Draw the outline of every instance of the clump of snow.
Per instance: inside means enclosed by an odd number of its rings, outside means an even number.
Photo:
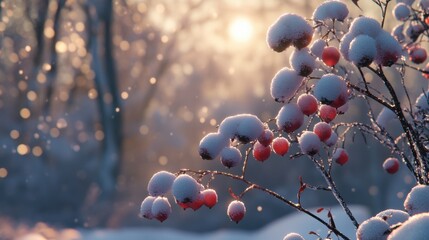
[[[296,103],[291,103],[284,105],[280,110],[276,118],[276,123],[279,130],[282,130],[288,133],[292,132],[300,128],[303,123],[304,119],[304,115],[301,111],[299,107]]]
[[[406,221],[409,219],[409,214],[403,211],[394,209],[387,209],[377,214],[376,217],[379,217],[386,221],[390,226],[396,225],[396,224],[405,222]]]
[[[429,234],[429,213],[421,213],[423,214],[418,214],[411,217],[398,228],[393,231],[390,235],[388,239],[391,240],[402,240],[406,239],[421,240],[425,240],[428,238]]]
[[[349,32],[342,37],[341,42],[339,46],[339,49],[344,59],[350,61],[349,56],[349,49],[351,41],[353,40],[355,36],[351,33]]]
[[[303,81],[303,77],[298,75],[298,74],[295,70],[287,68],[283,68],[278,72],[276,74],[272,80],[270,89],[271,91],[271,95],[275,101],[280,102],[287,102],[295,95]]]
[[[226,117],[220,124],[218,129],[218,133],[230,139],[234,139],[237,133],[237,129],[240,121],[240,119],[235,116],[228,116],[230,117]]]
[[[391,110],[385,107],[383,107],[383,108],[377,117],[376,122],[380,127],[385,128],[386,128],[389,123],[393,120],[397,118],[396,114]]]
[[[217,157],[220,153],[222,149],[230,144],[230,139],[221,134],[217,133],[209,133],[203,138],[201,140],[199,144],[199,153],[203,160],[211,160]]]
[[[392,12],[395,18],[400,21],[406,21],[410,16],[411,11],[408,5],[404,3],[397,3],[392,11]]]
[[[171,206],[167,198],[163,197],[158,197],[153,201],[152,208],[152,215],[153,217],[161,222],[165,221],[168,218],[172,211],[171,208]]]
[[[313,13],[313,17],[312,17],[314,21],[323,21],[329,19],[335,19],[341,21],[342,21],[348,16],[349,12],[346,4],[343,3],[337,0],[333,0],[329,1],[326,1],[321,4],[317,7]]]
[[[355,18],[351,24],[349,31],[352,35],[353,33],[354,37],[360,35],[367,35],[375,39],[382,30],[380,23],[376,20],[372,18],[364,16],[360,16],[362,17]]]
[[[425,92],[427,93],[421,93],[417,99],[416,100],[415,107],[416,107],[418,111],[422,112],[429,111],[429,91]]]
[[[388,33],[384,31],[381,31],[379,35],[377,36],[376,40],[377,54],[375,59],[376,63],[385,66],[390,66],[396,62],[400,57],[402,54],[402,48],[398,41]]]
[[[233,200],[228,206],[227,210],[227,214],[230,218],[231,220],[236,222],[238,223],[244,216],[246,212],[246,208],[243,202],[242,202],[238,200]]]
[[[240,119],[239,124],[237,128],[237,138],[240,142],[245,143],[255,140],[262,134],[264,130],[264,126],[260,119],[256,116],[251,114],[241,114],[236,116],[236,117]]]
[[[142,201],[140,209],[140,216],[149,219],[153,219],[152,210],[153,201],[157,198],[152,196],[148,196]]]
[[[290,56],[289,61],[292,68],[293,69],[301,76],[306,76],[310,75],[313,71],[315,67],[315,59],[310,53],[308,48],[303,48],[299,50],[295,49]]]
[[[420,213],[429,212],[429,186],[425,185],[416,185],[416,186],[412,188],[410,192],[407,196],[404,202],[404,206],[405,210],[409,213],[410,216],[415,215]]]
[[[164,195],[169,191],[170,191],[171,187],[176,176],[172,173],[165,171],[162,171],[155,173],[149,181],[148,184],[147,189],[149,193],[149,195],[154,196],[160,196]]]
[[[359,240],[386,240],[388,236],[389,232],[390,234],[389,226],[386,221],[385,221],[381,218],[377,217],[373,217],[369,219],[360,224],[359,228],[357,230],[356,234],[356,238]]]
[[[300,234],[296,233],[290,233],[286,235],[283,239],[284,240],[305,240]]]
[[[186,174],[180,174],[174,181],[172,187],[172,193],[176,200],[182,203],[194,202],[198,197],[200,193],[200,184],[193,178],[190,175]]]
[[[313,43],[310,47],[310,52],[315,56],[320,59],[321,59],[324,48],[327,46],[325,41],[322,39],[317,39],[317,40],[313,42]]]
[[[318,103],[316,98],[311,94],[302,94],[298,97],[297,102],[297,103],[303,113],[308,116],[313,114],[317,112],[318,108]]]
[[[321,146],[321,142],[318,136],[314,132],[308,131],[303,131],[301,135],[298,139],[298,142],[302,153],[309,155],[313,155],[319,152]]]
[[[226,167],[230,168],[233,167],[237,166],[242,160],[242,155],[240,151],[235,147],[226,147],[221,151],[220,158],[221,163]]]
[[[334,74],[324,74],[321,78],[316,84],[314,90],[314,95],[321,103],[330,105],[334,107],[339,107],[346,103],[348,97],[347,88],[345,81],[341,77]]]
[[[394,38],[399,42],[401,43],[405,41],[406,38],[403,32],[404,32],[404,24],[400,24],[398,25],[393,28],[391,33]]]
[[[371,63],[374,59],[377,53],[376,44],[375,40],[371,37],[367,35],[358,35],[350,44],[348,55],[349,59],[356,65],[362,67],[370,65]]]
[[[299,15],[290,13],[286,13],[278,18],[275,23],[270,26],[267,33],[267,42],[270,48],[277,52],[281,52],[283,51],[292,44],[298,48],[302,48],[306,47],[310,43],[312,38],[313,30],[312,26],[303,18]]]
[[[325,141],[324,142],[328,147],[332,147],[333,146],[337,143],[338,139],[338,135],[333,131],[332,130],[330,137],[331,138],[329,138]]]

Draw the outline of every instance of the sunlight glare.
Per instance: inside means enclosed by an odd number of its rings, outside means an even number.
[[[228,30],[230,38],[238,42],[245,42],[249,41],[252,36],[252,34],[253,28],[251,23],[248,19],[244,18],[236,18],[229,24],[229,28]]]

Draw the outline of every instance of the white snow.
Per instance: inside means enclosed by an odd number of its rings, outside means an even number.
[[[290,13],[286,13],[278,18],[269,28],[267,34],[267,42],[270,47],[275,51],[280,52],[284,50],[292,44],[300,48],[305,47],[310,43],[313,32],[313,28],[305,19],[300,16],[296,14]]]
[[[344,114],[348,111],[349,107],[349,102],[347,102],[338,108],[337,109],[337,114]]]
[[[217,133],[209,133],[203,138],[201,140],[199,144],[199,153],[202,158],[206,160],[211,160],[217,157],[220,153],[224,147],[229,146],[230,142],[229,138],[221,134]]]
[[[376,20],[372,18],[364,16],[360,16],[362,17],[355,18],[351,24],[349,32],[355,36],[362,35],[367,35],[375,39],[382,30],[379,22]]]
[[[162,171],[155,173],[151,178],[148,183],[147,189],[149,193],[149,195],[154,196],[160,196],[164,195],[168,192],[170,191],[171,187],[176,176],[172,173],[165,171]]]
[[[157,197],[154,201],[152,205],[152,214],[153,218],[157,219],[161,222],[165,221],[168,218],[172,211],[171,206],[167,198],[163,197]]]
[[[329,147],[332,147],[333,146],[337,143],[338,139],[338,136],[333,130],[330,136],[330,138],[323,142]]]
[[[255,140],[261,135],[264,130],[264,125],[258,117],[254,115],[248,114],[241,114],[235,116],[240,119],[239,122],[237,129],[237,138],[240,142],[245,143]]]
[[[409,215],[409,214],[401,210],[391,209],[387,209],[377,214],[376,217],[379,217],[386,221],[389,225],[390,226],[392,226],[399,223],[402,223],[408,220],[410,216]]]
[[[412,188],[410,192],[407,196],[404,202],[404,206],[405,210],[409,213],[410,216],[415,215],[420,213],[429,212],[429,186],[425,185],[416,185],[416,186]]]
[[[402,48],[398,41],[391,35],[385,31],[384,30],[379,33],[376,39],[377,54],[375,59],[376,63],[385,66],[389,66],[396,62],[400,57],[402,54]]]
[[[149,219],[153,219],[152,210],[153,201],[157,198],[152,196],[148,196],[142,201],[140,209],[140,216]]]
[[[233,139],[235,136],[237,132],[238,124],[239,126],[240,119],[235,116],[228,116],[230,117],[226,117],[220,124],[218,129],[218,133],[230,139]]]
[[[342,77],[339,76],[334,74],[326,74],[322,76],[320,80],[316,82],[314,90],[314,94],[317,99],[322,103],[326,104],[330,104],[339,98],[347,98],[347,87],[345,82]]]
[[[349,49],[351,41],[353,40],[355,36],[351,33],[349,32],[342,37],[341,42],[339,46],[339,49],[344,59],[350,61],[349,56]]]
[[[317,7],[313,13],[313,17],[312,17],[314,21],[321,21],[329,19],[336,19],[340,21],[342,21],[348,16],[349,12],[346,4],[343,3],[337,0],[332,0],[330,1],[326,1],[321,4]]]
[[[284,240],[305,240],[300,234],[296,233],[290,233],[286,235],[283,239]]]
[[[276,118],[276,123],[279,130],[282,130],[288,133],[292,132],[298,129],[303,123],[304,119],[304,115],[301,111],[299,107],[296,103],[291,103],[284,105],[280,110]]]
[[[349,49],[348,54],[349,59],[356,65],[361,67],[366,66],[368,66],[374,59],[377,53],[376,44],[375,40],[371,37],[367,35],[359,35],[351,41]]]
[[[301,76],[306,76],[310,75],[315,67],[315,59],[310,53],[308,48],[303,48],[299,50],[295,49],[290,56],[289,61],[290,64],[292,68],[293,69]]]
[[[383,107],[383,108],[377,117],[376,122],[380,127],[385,128],[386,128],[391,121],[397,118],[396,114],[392,111],[389,109],[385,107]]]
[[[321,147],[321,142],[319,138],[314,132],[308,131],[303,131],[300,137],[298,137],[298,142],[302,153],[310,155],[314,155],[314,154],[318,153]]]
[[[313,42],[313,43],[310,47],[310,52],[315,56],[320,59],[322,58],[322,54],[325,47],[327,46],[325,41],[322,39],[317,39],[317,40]]]
[[[192,202],[196,200],[200,192],[200,185],[195,179],[190,176],[186,174],[180,174],[174,181],[172,187],[172,191],[173,195],[177,201],[184,203]]]
[[[418,110],[423,112],[425,111],[429,111],[429,91],[425,92],[427,93],[421,93],[417,99],[416,100],[415,106]]]
[[[221,151],[220,158],[221,163],[225,166],[229,168],[237,166],[242,160],[242,155],[238,148],[234,147],[226,147]]]
[[[404,42],[406,37],[405,36],[403,32],[404,32],[404,24],[400,24],[398,25],[393,28],[391,33],[397,41],[401,43]]]
[[[271,91],[271,96],[278,102],[286,102],[290,100],[296,93],[302,83],[304,78],[298,74],[295,70],[284,67],[278,72],[276,74],[272,80],[270,89]]]
[[[373,217],[369,219],[360,224],[360,225],[356,233],[356,238],[359,240],[383,240],[387,239],[387,234],[389,230],[389,226],[386,221],[385,221],[381,218],[377,217]]]
[[[423,213],[410,217],[402,226],[395,230],[391,233],[388,239],[391,240],[402,240],[406,239],[419,240],[427,240],[429,235],[429,213]]]
[[[230,218],[233,221],[239,222],[244,216],[246,212],[246,208],[243,202],[238,200],[233,200],[228,206],[227,210],[227,214]]]
[[[404,3],[398,3],[394,8],[392,11],[393,14],[396,19],[400,21],[406,21],[410,16],[411,11],[408,5]]]

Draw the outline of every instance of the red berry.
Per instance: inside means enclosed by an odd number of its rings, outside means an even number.
[[[425,22],[428,26],[429,24],[429,17],[426,17],[425,20]]]
[[[265,146],[258,142],[255,142],[253,149],[253,155],[256,160],[262,162],[268,159],[270,155],[271,151],[271,147],[269,146]]]
[[[216,191],[213,189],[207,189],[201,192],[202,196],[203,194],[204,200],[204,204],[209,208],[211,208],[216,205],[218,201],[218,197]]]
[[[328,66],[332,67],[336,65],[338,62],[340,58],[340,54],[337,48],[333,47],[325,47],[322,53],[322,59],[324,63]]]
[[[243,202],[237,200],[233,200],[229,205],[227,210],[227,214],[231,220],[237,223],[242,220],[246,212],[246,208]]]
[[[274,139],[272,143],[273,149],[273,151],[277,154],[281,156],[283,156],[288,152],[290,143],[289,142],[286,138],[282,137],[278,137]]]
[[[337,148],[333,155],[333,161],[334,161],[340,165],[342,166],[343,165],[347,162],[349,158],[348,154],[346,150],[342,148]]]
[[[319,108],[319,116],[324,122],[328,123],[335,119],[337,112],[335,108],[328,105],[322,104]]]
[[[396,158],[388,158],[384,161],[383,166],[383,167],[389,174],[393,174],[396,173],[399,169],[399,160]]]
[[[322,122],[318,122],[320,123],[315,124],[313,130],[314,133],[319,137],[321,141],[325,141],[330,138],[332,131],[331,127],[328,123]]]
[[[259,136],[258,140],[261,144],[265,146],[269,146],[271,143],[274,137],[274,136],[273,132],[269,129],[265,129],[263,133]]]
[[[184,209],[182,210],[187,210],[185,209],[190,208],[190,202],[184,203],[177,200],[176,201],[177,205],[178,205],[182,208]]]
[[[309,94],[303,94],[298,97],[297,103],[299,107],[304,114],[308,116],[313,114],[317,112],[318,106],[317,100],[313,95]]]
[[[409,52],[409,57],[410,61],[411,61],[416,64],[420,64],[426,61],[427,57],[427,54],[425,49],[419,46],[414,46],[410,48],[408,52]]]
[[[199,194],[196,200],[193,201],[188,204],[190,208],[191,208],[195,211],[202,207],[202,205],[206,204],[205,203],[205,200],[203,195],[201,194]]]

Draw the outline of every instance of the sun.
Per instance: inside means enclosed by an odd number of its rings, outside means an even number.
[[[246,18],[241,17],[239,18],[235,18],[229,25],[228,32],[231,39],[237,42],[247,42],[251,39],[253,32],[253,27],[250,21]]]

